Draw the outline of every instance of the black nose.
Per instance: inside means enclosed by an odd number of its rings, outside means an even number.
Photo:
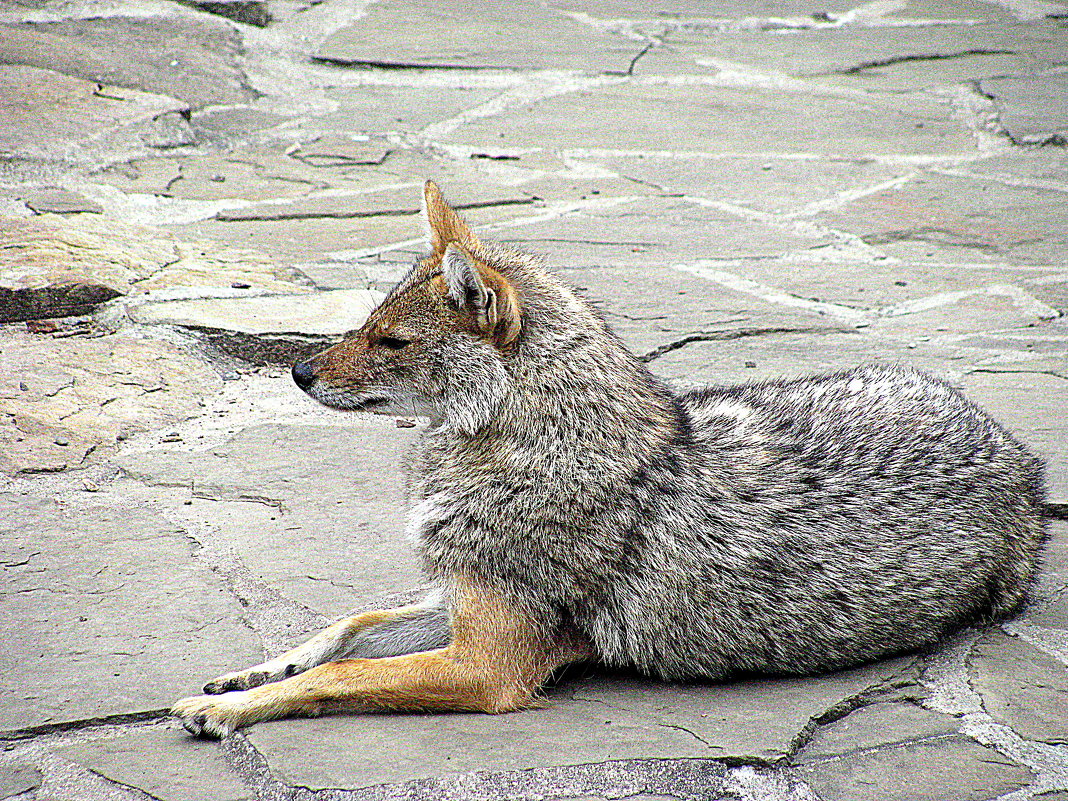
[[[305,361],[296,363],[292,369],[292,376],[295,383],[303,390],[307,390],[315,380],[315,375],[314,370],[310,362]]]

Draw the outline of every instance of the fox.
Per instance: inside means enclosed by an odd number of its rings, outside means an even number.
[[[962,627],[1006,619],[1026,604],[1045,537],[1043,463],[953,385],[907,366],[871,364],[809,377],[675,390],[626,349],[594,308],[550,271],[539,257],[480,240],[431,181],[422,200],[430,247],[359,328],[329,348],[292,366],[292,379],[310,397],[334,409],[356,411],[420,405],[430,419],[410,459],[408,528],[434,591],[422,603],[359,614],[334,623],[302,645],[254,667],[220,676],[171,711],[194,736],[221,737],[258,721],[293,716],[394,711],[506,713],[541,706],[545,684],[563,667],[578,662],[637,671],[655,680],[717,682],[741,675],[814,675],[934,646]]]

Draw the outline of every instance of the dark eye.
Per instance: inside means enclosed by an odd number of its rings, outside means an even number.
[[[384,336],[379,338],[378,343],[379,344],[391,350],[398,350],[402,349],[410,344],[411,341],[393,337]]]

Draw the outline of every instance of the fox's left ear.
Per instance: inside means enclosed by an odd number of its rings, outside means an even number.
[[[448,244],[445,249],[442,264],[443,274],[448,287],[448,292],[458,306],[471,312],[483,333],[490,338],[500,347],[509,346],[520,334],[522,323],[518,295],[511,283],[501,274],[489,267],[478,263],[471,254],[456,244]]]
[[[429,230],[431,247],[435,254],[442,254],[449,243],[456,243],[470,251],[476,250],[480,244],[478,239],[457,212],[447,203],[438,186],[432,181],[426,181],[424,188],[424,216]]]

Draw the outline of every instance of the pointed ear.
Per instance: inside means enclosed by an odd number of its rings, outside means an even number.
[[[424,187],[424,215],[430,234],[430,241],[433,252],[437,254],[443,253],[447,245],[454,242],[471,251],[477,249],[480,244],[478,239],[470,230],[465,222],[445,200],[438,186],[432,181],[427,181]]]
[[[471,254],[456,244],[448,244],[445,249],[442,264],[443,274],[448,287],[448,293],[461,309],[466,309],[472,314],[483,333],[491,338],[500,348],[509,345],[519,336],[522,324],[518,295],[515,289],[505,277],[488,266],[478,264]]]

